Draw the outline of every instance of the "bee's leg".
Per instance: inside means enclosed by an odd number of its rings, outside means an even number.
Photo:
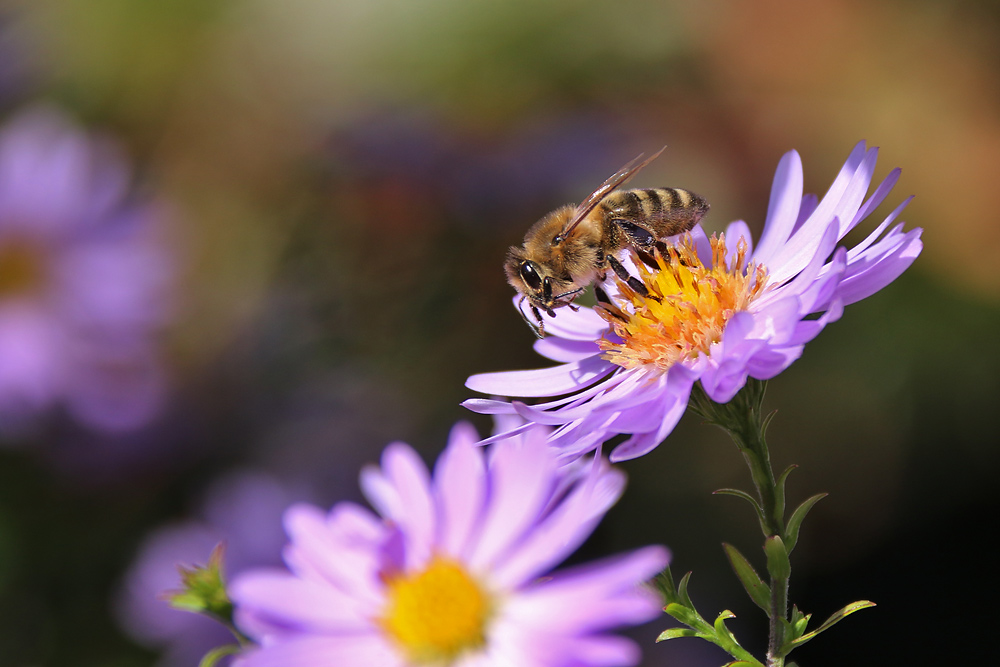
[[[518,310],[522,317],[522,318],[536,336],[539,339],[545,338],[544,323],[538,310],[533,304],[530,304],[530,309],[536,320],[537,324],[531,320],[523,310],[523,304],[526,299],[523,297],[518,303]]]
[[[608,264],[616,274],[620,280],[627,283],[631,289],[641,296],[659,301],[657,297],[651,295],[645,285],[638,279],[630,275],[623,265],[614,256],[609,254],[606,258]]]
[[[597,306],[615,318],[626,323],[628,319],[622,312],[611,300],[607,294],[600,286],[595,284],[594,287],[595,296],[597,300]]]
[[[664,244],[656,239],[653,234],[646,229],[627,220],[614,217],[612,221],[623,233],[641,261],[652,269],[658,270],[659,268],[654,256],[654,249]]]
[[[630,244],[639,249],[650,252],[658,239],[648,230],[627,220],[616,218],[613,221],[624,233],[629,240]]]
[[[635,249],[636,256],[648,267],[655,271],[661,270],[654,255],[641,249]]]

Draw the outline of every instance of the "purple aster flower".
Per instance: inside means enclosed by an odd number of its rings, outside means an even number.
[[[401,443],[390,445],[383,454],[381,469],[367,468],[361,478],[363,490],[382,517],[356,504],[342,502],[326,513],[312,506],[291,506],[284,519],[291,540],[284,557],[290,570],[249,572],[237,578],[230,587],[238,626],[261,644],[241,657],[240,667],[338,665],[485,667],[504,665],[567,666],[634,665],[640,658],[632,641],[606,633],[609,628],[648,621],[658,614],[662,601],[642,584],[664,567],[669,557],[663,547],[648,547],[615,558],[550,574],[549,570],[579,546],[623,491],[624,477],[601,459],[560,467],[540,430],[496,445],[487,458],[472,427],[457,425],[431,476],[415,451]]]
[[[214,647],[232,642],[232,635],[218,622],[200,615],[172,608],[162,596],[165,592],[182,588],[178,565],[204,564],[213,548],[222,541],[225,545],[224,571],[227,577],[250,568],[280,564],[284,538],[280,526],[280,516],[288,504],[303,497],[271,477],[260,473],[243,471],[231,474],[217,481],[209,490],[198,518],[162,527],[149,535],[140,547],[137,556],[125,576],[115,603],[116,616],[122,629],[138,643],[163,652],[158,663],[161,667],[187,667],[198,664],[202,656]]]
[[[154,415],[162,402],[165,386],[153,335],[165,324],[168,307],[166,292],[170,273],[164,248],[157,236],[154,209],[127,201],[128,172],[109,144],[81,133],[54,109],[33,108],[12,119],[0,132],[0,417],[5,429],[25,425],[41,411],[61,403],[81,423],[103,430],[128,430],[141,425]]]
[[[475,391],[498,396],[554,398],[536,405],[487,399],[468,399],[463,405],[479,413],[517,414],[531,422],[555,426],[548,439],[567,458],[577,457],[617,434],[631,435],[611,453],[612,461],[639,457],[656,447],[673,429],[686,408],[693,383],[700,381],[707,395],[718,404],[730,401],[750,377],[765,380],[774,377],[801,355],[805,344],[841,315],[844,306],[870,296],[897,278],[921,253],[920,228],[903,232],[903,224],[891,225],[910,199],[905,200],[866,238],[849,250],[836,245],[883,201],[898,179],[900,170],[894,169],[866,200],[878,152],[861,142],[855,147],[824,198],[804,194],[801,159],[795,150],[784,155],[778,166],[761,239],[754,249],[748,226],[742,220],[731,223],[723,235],[709,239],[699,226],[676,241],[652,268],[632,255],[629,266],[650,292],[642,296],[620,281],[608,284],[613,303],[606,307],[563,309],[545,328],[552,335],[535,343],[535,350],[561,365],[545,369],[482,374],[470,377],[466,385]],[[495,436],[501,438],[533,427],[529,423]]]

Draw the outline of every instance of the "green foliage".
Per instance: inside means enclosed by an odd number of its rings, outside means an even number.
[[[165,593],[165,597],[170,605],[179,610],[207,615],[226,622],[232,622],[233,607],[226,590],[223,574],[224,545],[221,543],[212,550],[207,565],[188,567],[179,564],[178,569],[181,576],[182,590]]]
[[[190,567],[178,565],[181,575],[181,589],[177,591],[169,591],[163,595],[172,608],[210,617],[226,626],[239,643],[237,649],[250,643],[249,639],[239,631],[233,623],[233,604],[226,589],[226,582],[223,573],[223,558],[225,554],[225,545],[219,542],[209,555],[207,564]],[[232,653],[230,644],[213,649],[202,659],[200,667],[212,667],[219,659]]]
[[[732,545],[724,543],[723,547],[734,571],[753,601],[766,613],[770,613],[770,604],[771,590],[769,586],[763,582],[746,558]]]
[[[757,495],[737,489],[719,489],[716,494],[734,496],[747,501],[754,508],[764,536],[763,546],[770,583],[765,582],[747,559],[736,547],[724,543],[723,547],[734,572],[753,602],[765,612],[771,621],[767,660],[768,667],[782,667],[789,652],[810,640],[853,612],[875,605],[867,601],[855,602],[838,611],[815,630],[806,632],[811,615],[801,613],[795,605],[788,614],[788,590],[791,571],[790,555],[797,542],[803,521],[814,505],[828,494],[820,493],[812,496],[800,504],[785,522],[786,482],[795,465],[788,466],[776,479],[772,470],[764,432],[775,413],[762,417],[762,404],[766,383],[750,379],[744,389],[728,403],[719,405],[711,401],[700,386],[696,386],[691,398],[690,408],[712,424],[721,427],[729,433],[749,466]],[[687,594],[688,574],[675,590],[668,570],[659,580],[667,603],[666,612],[688,627],[667,630],[660,635],[659,640],[696,636],[720,646],[738,660],[729,665],[761,665],[739,645],[724,624],[733,614],[724,610],[710,626],[696,611]]]
[[[738,660],[726,664],[733,666],[738,665],[753,667],[765,667],[758,661],[740,645],[733,634],[725,625],[725,621],[735,616],[731,611],[725,610],[718,614],[713,624],[709,624],[694,607],[687,590],[691,573],[687,573],[681,580],[679,585],[675,586],[671,572],[668,567],[655,581],[667,604],[664,608],[665,612],[688,627],[685,628],[671,628],[664,631],[657,638],[656,642],[683,637],[697,637],[717,645]]]
[[[786,655],[795,648],[809,641],[847,616],[859,610],[875,606],[874,602],[863,600],[849,604],[833,614],[816,629],[808,633],[804,632],[811,615],[803,616],[797,609],[793,609],[792,621],[785,623],[787,641],[782,644],[780,652],[782,656]]]
[[[787,580],[790,576],[791,568],[788,554],[783,541],[780,536],[775,535],[767,537],[764,544],[765,553],[767,557],[767,567],[772,580]]]
[[[215,667],[219,660],[225,657],[238,654],[243,648],[237,644],[230,644],[215,648],[205,655],[199,663],[198,667]]]
[[[813,496],[802,503],[793,513],[788,522],[786,529],[786,535],[787,549],[790,554],[797,541],[800,528],[803,520],[814,505],[820,500],[829,494],[821,493]]]
[[[212,551],[206,565],[187,567],[182,565],[178,566],[181,576],[182,588],[177,591],[167,592],[164,596],[170,605],[179,610],[202,614],[223,623],[233,634],[239,643],[217,647],[204,656],[198,667],[214,667],[218,661],[224,657],[238,653],[242,648],[250,643],[249,639],[237,630],[233,622],[233,607],[226,588],[223,570],[224,544],[220,542]]]

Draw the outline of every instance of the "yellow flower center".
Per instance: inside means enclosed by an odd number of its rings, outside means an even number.
[[[40,287],[44,281],[44,267],[41,254],[38,249],[27,243],[7,241],[0,249],[0,298],[29,293]]]
[[[622,339],[621,343],[603,339],[598,342],[606,359],[627,369],[650,364],[664,371],[680,360],[694,358],[709,351],[711,345],[720,341],[726,324],[735,313],[747,310],[754,299],[766,288],[767,272],[763,265],[745,265],[748,248],[742,236],[737,243],[737,251],[730,266],[726,261],[727,253],[724,235],[711,237],[712,269],[706,268],[698,258],[690,235],[685,235],[677,245],[669,247],[667,258],[656,252],[654,257],[659,270],[649,268],[636,258],[638,277],[648,290],[648,296],[641,295],[616,277],[622,297],[632,308],[598,307],[597,312],[610,323],[615,333]]]
[[[461,654],[485,645],[485,629],[491,613],[490,599],[460,564],[451,560],[435,557],[422,572],[399,575],[387,580],[389,603],[380,624],[405,652],[412,663],[423,665],[451,665]]]

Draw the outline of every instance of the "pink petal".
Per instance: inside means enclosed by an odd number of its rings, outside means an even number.
[[[275,570],[252,570],[237,576],[230,586],[230,597],[243,612],[251,615],[252,619],[249,623],[256,629],[269,625],[277,627],[296,627],[308,632],[360,632],[372,627],[366,615],[371,610],[354,598],[330,586],[300,579],[283,571]]]
[[[306,636],[291,638],[243,653],[234,667],[342,667],[357,666],[406,667],[407,661],[380,635],[372,633],[368,635],[336,637],[320,637]]]
[[[548,501],[552,491],[557,467],[553,452],[542,443],[534,443],[530,446],[514,440],[497,443],[489,470],[490,484],[490,498],[482,522],[481,533],[469,557],[469,565],[479,572],[492,570],[508,552],[533,526]]]
[[[430,478],[424,462],[412,448],[402,443],[393,443],[386,448],[382,457],[382,468],[387,478],[398,492],[401,503],[398,514],[392,518],[397,522],[406,537],[406,558],[408,567],[417,567],[428,560],[432,552],[436,527],[435,507],[430,488]]]
[[[537,525],[528,537],[509,558],[504,559],[493,572],[493,579],[499,586],[509,589],[515,588],[544,573],[567,557],[587,538],[610,507],[620,498],[625,486],[625,475],[596,458],[588,477],[581,481],[557,507]]]
[[[557,362],[573,362],[601,353],[600,349],[595,342],[596,338],[584,341],[547,336],[546,338],[535,341],[534,348],[537,353]]]
[[[444,553],[464,558],[473,535],[478,530],[487,492],[487,477],[481,451],[475,444],[479,435],[468,423],[460,423],[454,427],[447,447],[438,460],[435,469],[435,494],[441,518],[438,541]]]
[[[548,368],[540,369],[481,374],[470,376],[465,385],[472,390],[491,395],[537,397],[558,395],[573,392],[588,386],[615,370],[618,366],[595,355],[578,361]]]
[[[778,251],[791,235],[796,222],[803,194],[803,173],[801,159],[798,153],[794,150],[785,154],[779,162],[773,182],[768,211],[760,241],[753,256],[754,261],[769,264],[773,255]]]

